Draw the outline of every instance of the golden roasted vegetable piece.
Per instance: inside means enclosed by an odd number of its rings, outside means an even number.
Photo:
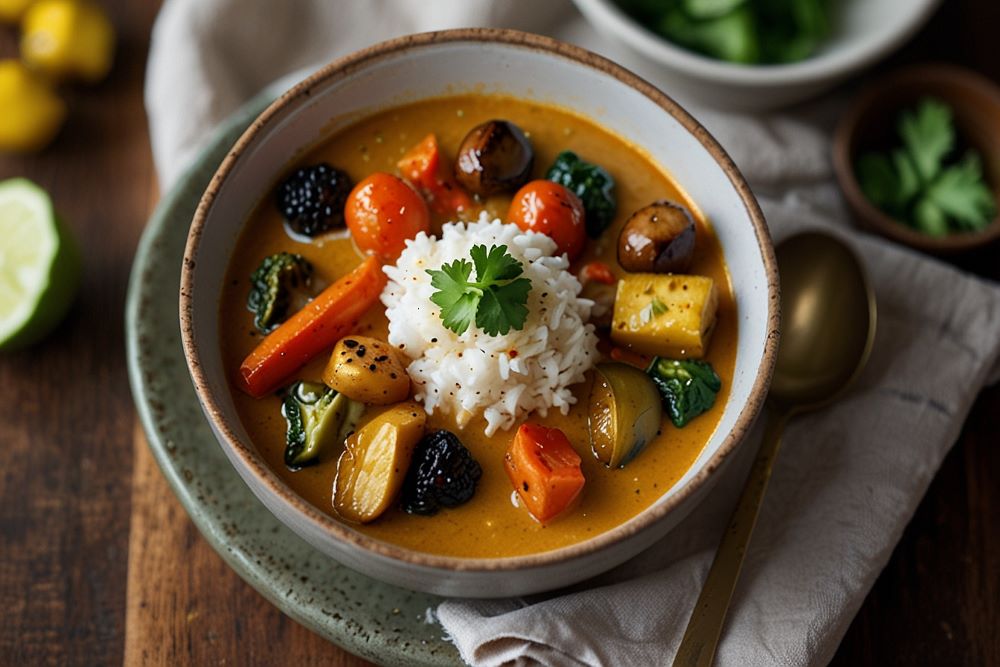
[[[619,282],[610,337],[618,344],[644,354],[674,358],[699,358],[705,355],[715,323],[718,298],[714,281],[709,277],[687,275],[642,273],[628,275]]]
[[[354,400],[368,404],[385,405],[399,402],[408,399],[410,390],[410,379],[396,351],[388,344],[378,339],[364,336],[349,336],[340,340],[335,347],[323,375],[324,381],[328,386]]]
[[[42,78],[15,60],[0,60],[0,151],[29,152],[40,150],[50,143],[60,128],[66,113],[65,104]]]
[[[390,506],[401,487],[411,460],[414,447],[424,434],[426,415],[421,406],[413,402],[406,402],[392,407],[375,418],[347,440],[345,450],[340,458],[333,488],[333,504],[339,515],[351,521],[367,523],[376,519]]]
[[[102,8],[87,0],[40,0],[29,6],[23,17],[20,52],[26,64],[54,78],[61,79],[77,79],[92,83],[102,80],[110,70],[114,53],[115,35],[113,26]]]

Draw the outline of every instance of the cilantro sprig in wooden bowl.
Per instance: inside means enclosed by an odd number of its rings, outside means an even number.
[[[1000,240],[1000,221],[997,204],[1000,199],[1000,88],[974,72],[947,65],[928,65],[908,68],[872,84],[841,119],[834,142],[834,163],[839,183],[855,215],[864,226],[891,239],[936,254],[961,252]]]

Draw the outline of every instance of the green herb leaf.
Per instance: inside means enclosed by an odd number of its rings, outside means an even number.
[[[468,280],[472,271],[472,264],[464,260],[456,260],[452,263],[442,265],[441,269],[436,271],[426,270],[432,276],[432,286],[438,290],[431,297],[431,301],[441,308],[442,318],[446,327],[460,334],[467,330],[474,318],[478,300],[474,295],[467,292]]]
[[[651,311],[654,316],[658,316],[667,312],[669,307],[659,299],[654,296],[650,304]]]
[[[939,237],[947,235],[948,231],[947,217],[941,209],[930,199],[924,198],[917,203],[914,209],[913,222],[918,230],[928,235]]]
[[[992,193],[983,181],[981,165],[978,156],[970,153],[959,163],[945,169],[926,191],[925,199],[932,202],[947,216],[956,222],[959,227],[972,231],[978,230],[988,225],[996,214],[996,203]]]
[[[922,100],[916,109],[901,113],[899,131],[906,149],[913,161],[922,182],[929,183],[940,172],[944,158],[953,149],[955,142],[955,135],[950,107],[937,100],[927,98]]]
[[[914,197],[920,193],[922,187],[920,175],[914,162],[907,151],[898,149],[892,153],[893,164],[896,168],[899,186],[897,202],[897,206],[902,207],[906,206]]]
[[[426,270],[436,291],[430,300],[441,308],[441,316],[444,326],[461,336],[473,322],[490,336],[505,335],[512,329],[521,330],[529,312],[526,305],[532,282],[526,278],[518,278],[523,272],[523,264],[508,253],[506,245],[492,246],[488,251],[485,245],[476,245],[469,251],[473,261],[459,260],[443,265],[440,270]],[[476,273],[476,281],[469,280],[474,266]]]
[[[487,251],[486,245],[475,245],[470,252],[477,273],[477,282],[484,283],[493,283],[497,281],[513,279],[522,274],[523,270],[521,263],[508,254],[506,246],[493,246]]]
[[[501,286],[492,288],[484,292],[478,306],[476,317],[476,325],[490,336],[505,335],[512,329],[522,330],[528,314],[528,310],[526,306],[527,296],[531,288],[531,281],[525,278],[519,278]]]
[[[879,153],[868,153],[860,157],[855,168],[859,184],[866,197],[875,205],[881,207],[895,207],[900,199],[900,180],[891,160],[886,155]]]
[[[943,236],[951,232],[976,231],[988,225],[997,214],[997,202],[994,194],[984,179],[979,155],[970,150],[958,163],[948,156],[954,153],[956,137],[951,110],[942,102],[929,98],[921,101],[918,108],[900,113],[899,133],[904,145],[889,152],[864,154],[856,163],[855,170],[861,189],[871,202],[896,219],[928,235]]]

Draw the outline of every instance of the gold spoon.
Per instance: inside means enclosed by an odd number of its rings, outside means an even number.
[[[763,500],[786,422],[794,415],[826,405],[842,394],[860,373],[869,356],[875,336],[876,308],[875,295],[853,251],[833,236],[818,232],[806,232],[787,239],[776,248],[781,288],[781,338],[767,404],[768,412],[763,440],[741,496],[731,518],[673,663],[674,667],[710,667],[747,548]]]

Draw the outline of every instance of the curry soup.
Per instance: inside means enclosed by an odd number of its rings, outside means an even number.
[[[587,414],[593,371],[572,390],[578,401],[566,416],[551,408],[545,418],[530,414],[529,420],[562,429],[581,458],[585,484],[575,507],[543,526],[527,513],[504,470],[504,456],[516,428],[485,436],[481,417],[459,428],[454,417],[436,413],[428,417],[427,428],[452,430],[483,468],[475,495],[465,504],[427,516],[406,514],[395,504],[372,523],[350,525],[369,536],[421,552],[462,557],[508,557],[542,552],[581,542],[624,523],[658,500],[688,470],[719,424],[732,382],[737,342],[737,318],[732,289],[719,242],[697,208],[674,181],[639,148],[606,131],[592,121],[559,108],[498,95],[470,94],[422,101],[377,113],[340,131],[305,156],[299,164],[329,163],[347,172],[355,183],[375,171],[395,172],[398,159],[429,133],[435,133],[444,156],[454,156],[469,129],[492,118],[504,118],[521,127],[536,151],[531,177],[540,179],[559,152],[570,149],[584,159],[597,162],[613,175],[618,206],[613,224],[598,240],[589,239],[582,255],[570,268],[574,272],[592,260],[601,260],[621,274],[616,256],[617,236],[631,213],[655,200],[670,199],[686,205],[695,220],[698,235],[689,274],[712,277],[718,289],[718,315],[706,358],[723,382],[713,407],[681,429],[674,426],[664,413],[660,434],[623,468],[609,469],[591,451]],[[315,280],[328,285],[353,269],[364,259],[345,230],[310,240],[291,238],[269,192],[246,224],[230,264],[221,304],[221,347],[225,363],[234,378],[233,397],[244,426],[270,468],[293,489],[320,510],[338,519],[331,497],[340,451],[325,452],[316,464],[292,472],[284,463],[286,424],[282,414],[282,398],[275,393],[256,399],[236,389],[237,368],[262,339],[247,308],[248,278],[265,256],[282,251],[299,253],[315,266]],[[386,339],[388,323],[381,303],[368,310],[352,333]],[[473,220],[482,208],[503,220],[512,195],[489,196],[459,217]],[[320,382],[329,352],[312,360],[293,378]],[[387,406],[368,406],[360,424],[385,410]],[[450,217],[432,214],[432,234]]]

